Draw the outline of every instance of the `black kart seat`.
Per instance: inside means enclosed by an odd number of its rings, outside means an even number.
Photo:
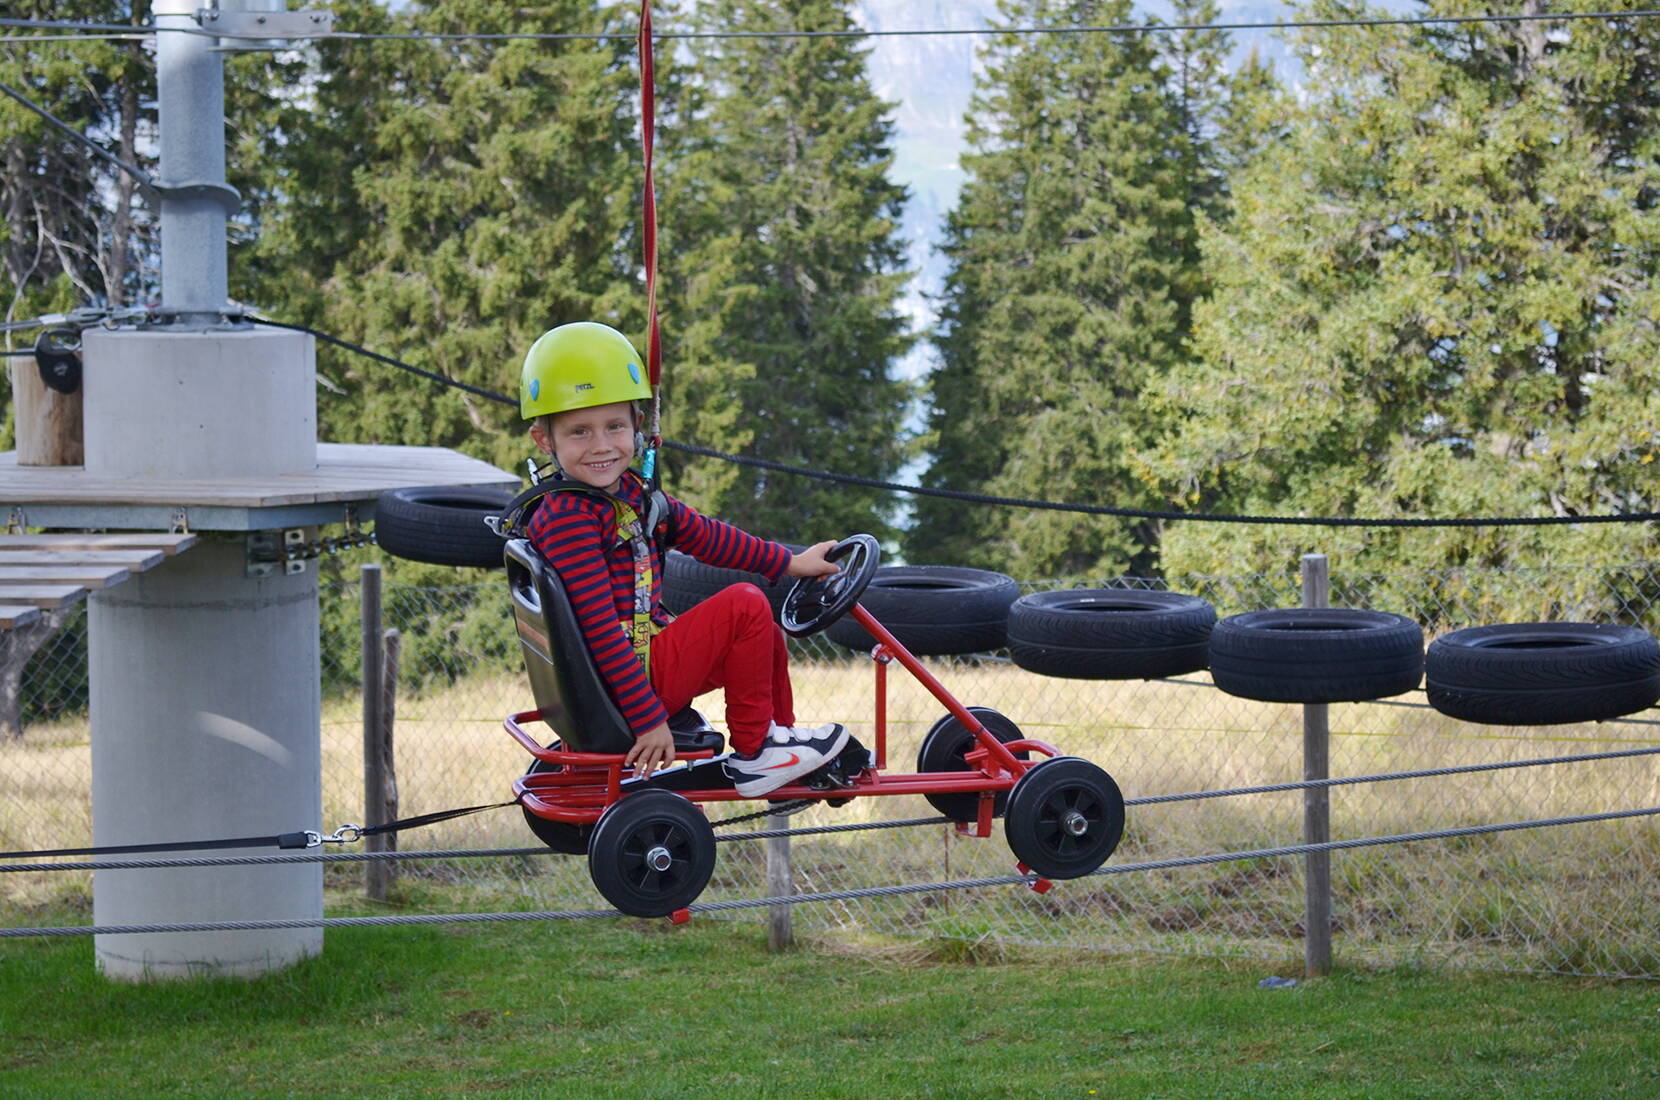
[[[569,751],[592,753],[627,753],[635,739],[610,696],[584,641],[572,607],[556,573],[525,538],[507,541],[504,556],[518,636],[534,701],[543,719]],[[725,750],[724,737],[689,706],[669,719],[677,752]]]

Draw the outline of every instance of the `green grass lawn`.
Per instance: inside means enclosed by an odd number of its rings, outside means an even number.
[[[994,952],[959,942],[861,944],[824,940],[784,953],[769,953],[759,925],[699,918],[687,926],[617,920],[535,924],[330,929],[323,956],[263,979],[134,985],[110,983],[95,972],[91,939],[0,941],[0,1097],[204,1095],[221,1096],[815,1096],[1448,1097],[1660,1096],[1660,988],[1649,984],[1410,971],[1348,972],[1278,990],[1258,986],[1275,968],[1258,963],[1133,958],[1082,952]]]

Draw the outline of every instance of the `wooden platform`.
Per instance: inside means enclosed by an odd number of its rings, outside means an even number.
[[[517,489],[521,483],[517,476],[448,448],[318,443],[318,465],[313,471],[251,478],[212,478],[160,481],[87,476],[83,468],[18,466],[16,452],[0,452],[0,518],[11,512],[12,526],[105,529],[265,530],[340,522],[350,513],[363,522],[372,519],[374,501],[386,489],[428,485],[481,486]]]
[[[0,534],[0,630],[10,630],[38,620],[43,612],[63,609],[80,601],[90,589],[106,588],[153,567],[197,542],[195,534]]]

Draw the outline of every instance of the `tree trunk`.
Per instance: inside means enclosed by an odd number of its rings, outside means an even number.
[[[22,711],[22,679],[24,670],[31,659],[62,627],[67,617],[67,610],[45,612],[39,620],[0,634],[0,741],[19,742],[23,736]]]
[[[118,308],[126,304],[125,283],[129,264],[132,209],[135,181],[127,172],[118,172],[116,176],[116,199],[110,235],[110,250],[106,281],[106,294],[110,307]],[[136,65],[124,72],[121,89],[119,157],[126,163],[134,164],[136,156],[136,133],[139,111],[139,77]],[[135,55],[140,52],[140,44],[132,43],[131,49]]]

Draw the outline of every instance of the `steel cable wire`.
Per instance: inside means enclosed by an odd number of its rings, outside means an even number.
[[[0,938],[51,937],[182,932],[275,930],[279,929],[512,922],[606,918],[624,915],[614,910],[554,910],[550,911],[460,914],[418,914],[391,916],[300,918],[296,919],[123,925],[0,928]],[[1640,809],[1466,827],[1153,860],[1100,868],[1084,878],[1285,857],[1305,854],[1616,820],[1660,814],[1660,806]],[[691,913],[715,913],[767,907],[897,896],[1009,885],[1032,885],[1036,876],[1008,875],[968,879],[870,887],[692,904]]]

